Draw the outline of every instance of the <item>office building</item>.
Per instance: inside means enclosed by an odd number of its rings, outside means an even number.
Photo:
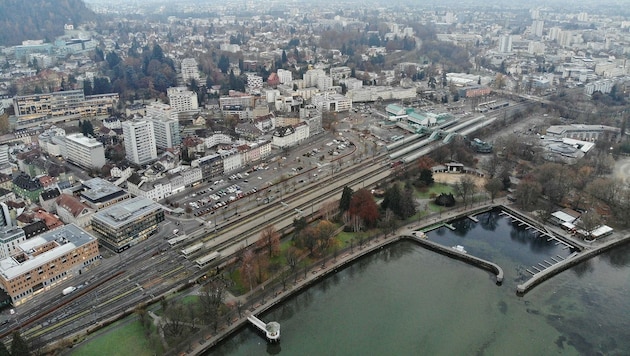
[[[164,212],[161,206],[146,198],[142,197],[137,197],[109,207],[95,214],[92,220],[92,229],[97,235],[102,244],[116,252],[120,252],[148,238],[158,232],[159,223],[164,220]]]
[[[94,210],[99,210],[120,202],[130,198],[129,193],[123,189],[101,178],[95,178],[82,182],[83,191],[79,192],[84,203]]]
[[[146,164],[157,159],[157,152],[154,133],[153,124],[151,121],[145,120],[139,121],[127,121],[122,124],[126,156],[127,160],[133,163],[140,165]]]
[[[88,170],[95,169],[100,169],[106,162],[103,144],[94,138],[89,138],[80,133],[66,135],[66,159],[70,162],[78,166]]]
[[[17,306],[37,294],[47,290],[52,286],[66,279],[82,273],[100,257],[97,239],[86,231],[74,225],[66,225],[44,233],[18,244],[18,251],[10,257],[0,260],[0,286],[12,299],[13,305]]]

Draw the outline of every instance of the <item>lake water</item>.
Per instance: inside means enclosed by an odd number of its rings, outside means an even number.
[[[428,233],[429,239],[450,245],[463,244],[468,252],[497,263],[505,269],[505,280],[502,286],[496,286],[494,276],[480,269],[425,249],[411,242],[400,242],[362,259],[261,316],[264,321],[279,321],[282,326],[282,342],[278,345],[270,345],[251,327],[244,327],[223,343],[209,351],[207,355],[258,355],[262,354],[309,355],[558,355],[598,354],[607,355],[627,355],[630,349],[630,339],[627,335],[630,325],[630,246],[622,247],[579,265],[541,284],[523,297],[515,296],[515,286],[527,277],[526,268],[552,256],[565,255],[571,252],[556,243],[545,244],[528,235],[530,231],[513,225],[510,220],[492,212],[478,216],[480,223],[464,220],[454,223],[456,231],[443,228]],[[458,224],[468,224],[465,229]]]

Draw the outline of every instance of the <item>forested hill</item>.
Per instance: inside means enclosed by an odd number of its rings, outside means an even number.
[[[24,40],[35,40],[42,39],[50,41],[64,33],[64,24],[72,24],[76,26],[85,22],[95,20],[96,16],[85,4],[82,0],[0,0],[0,46],[18,45]]]

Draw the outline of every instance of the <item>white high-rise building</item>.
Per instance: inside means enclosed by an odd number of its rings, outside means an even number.
[[[584,12],[580,12],[577,17],[578,21],[585,22],[589,21],[588,13]]]
[[[185,87],[172,87],[167,89],[167,95],[169,99],[171,108],[173,108],[177,112],[186,112],[197,111],[199,110],[197,94],[194,92],[189,90]]]
[[[86,169],[100,169],[106,162],[103,144],[95,139],[86,137],[81,133],[77,133],[69,135],[65,136],[66,148],[66,158],[68,161]]]
[[[499,52],[504,53],[511,53],[512,51],[512,36],[510,35],[504,35],[499,38]]]
[[[177,113],[170,105],[159,102],[155,101],[157,102],[152,102],[145,107],[146,116],[158,119],[177,119]]]
[[[280,83],[283,84],[291,83],[293,79],[292,76],[292,72],[288,70],[280,69],[278,69],[277,73]]]
[[[194,58],[184,58],[181,63],[181,71],[184,82],[189,83],[193,79],[197,81],[200,80],[198,68],[198,64]]]
[[[330,76],[322,75],[324,76],[319,76],[317,79],[317,88],[321,91],[328,91],[333,85],[333,80]]]
[[[126,156],[129,161],[139,165],[145,164],[154,160],[157,159],[157,151],[153,126],[153,122],[146,120],[142,120],[140,121],[126,121],[122,123]]]
[[[531,30],[532,34],[538,37],[542,37],[543,33],[544,25],[544,21],[542,20],[534,20],[532,23]]]
[[[179,122],[177,119],[165,118],[155,118],[147,117],[147,120],[151,121],[153,125],[153,129],[155,138],[155,143],[157,147],[162,149],[171,148],[180,144],[181,140]]]
[[[312,69],[308,71],[303,75],[303,79],[305,83],[305,87],[312,87],[316,85],[317,84],[317,80],[319,76],[324,76],[325,72],[321,69]]]

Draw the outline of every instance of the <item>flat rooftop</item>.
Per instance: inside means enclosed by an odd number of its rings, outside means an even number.
[[[123,189],[103,179],[99,178],[93,178],[82,183],[87,189],[81,193],[82,196],[91,201],[95,202],[108,197],[117,193],[123,192]]]
[[[18,245],[27,259],[23,262],[18,262],[15,257],[11,257],[0,260],[0,272],[6,280],[12,279],[60,257],[65,254],[92,241],[97,239],[86,231],[73,224],[69,224],[39,235]],[[38,248],[47,245],[55,247],[44,252],[39,253]]]
[[[162,209],[162,206],[147,198],[141,197],[137,197],[132,199],[121,202],[105,209],[95,214],[93,218],[101,221],[114,228],[120,228],[128,223],[137,219],[148,213]]]

